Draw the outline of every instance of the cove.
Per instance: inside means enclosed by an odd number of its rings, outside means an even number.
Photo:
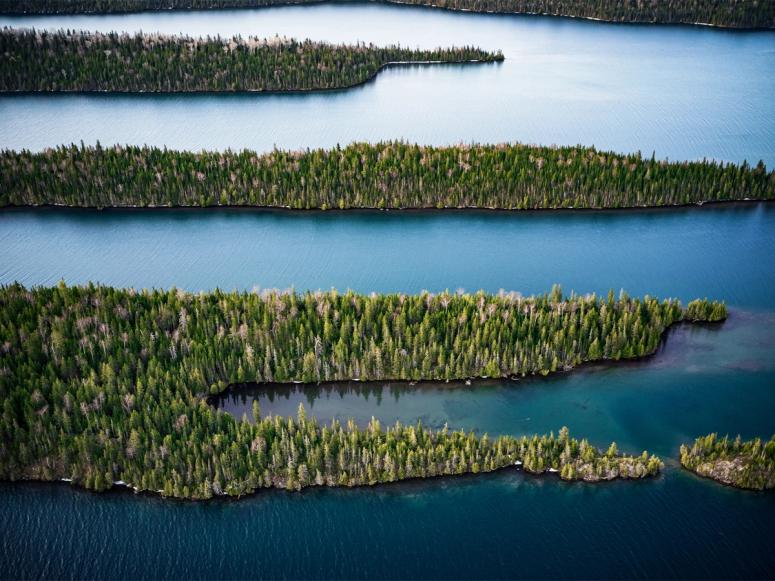
[[[769,544],[775,530],[775,495],[730,489],[680,470],[673,459],[679,443],[707,430],[742,430],[744,435],[770,431],[775,407],[774,313],[736,309],[721,327],[677,327],[654,358],[637,363],[581,370],[546,381],[497,382],[474,386],[381,387],[377,390],[296,388],[259,394],[264,412],[286,413],[302,400],[316,416],[374,414],[386,420],[422,418],[426,426],[445,422],[469,429],[518,433],[566,421],[587,431],[594,442],[614,437],[622,448],[637,451],[645,442],[667,460],[664,476],[646,481],[601,484],[565,483],[550,477],[534,477],[512,470],[486,475],[412,482],[354,490],[264,491],[236,501],[178,502],[122,491],[93,494],[62,484],[0,483],[0,566],[7,577],[183,579],[218,578],[462,578],[768,578],[775,564]],[[235,391],[222,407],[235,413],[252,395]]]
[[[546,377],[530,377],[518,380],[481,380],[465,386],[462,382],[436,383],[342,383],[315,385],[237,385],[211,400],[214,406],[238,417],[252,418],[252,401],[258,400],[262,415],[295,416],[301,402],[309,414],[324,423],[335,417],[344,423],[351,418],[362,428],[375,416],[385,427],[399,421],[404,425],[420,422],[427,427],[473,430],[479,433],[526,435],[556,431],[566,423],[571,432],[588,438],[595,446],[607,446],[612,440],[629,453],[639,453],[645,449],[660,456],[668,467],[675,467],[678,447],[698,435],[711,432],[771,435],[775,406],[775,313],[768,311],[732,311],[728,320],[719,326],[679,325],[668,331],[657,353],[640,361],[605,362]]]
[[[580,293],[625,288],[633,295],[724,298],[731,307],[731,318],[719,328],[674,328],[656,356],[641,362],[584,369],[546,380],[442,386],[313,387],[234,392],[217,404],[238,416],[255,396],[267,413],[293,413],[300,400],[317,416],[380,417],[504,434],[557,429],[564,424],[600,445],[612,440],[633,453],[645,447],[669,460],[664,475],[656,480],[588,485],[527,476],[516,471],[357,490],[313,490],[297,494],[266,492],[232,502],[179,503],[124,491],[96,495],[62,484],[0,483],[0,577],[100,578],[613,578],[770,578],[775,568],[775,496],[728,489],[680,470],[674,462],[680,443],[714,430],[765,436],[775,431],[773,317],[775,293],[775,208],[771,203],[658,211],[524,214],[476,213],[304,213],[218,210],[120,211],[17,210],[0,212],[0,282],[34,285],[93,281],[120,286],[247,289],[256,287],[349,288],[362,292],[475,289],[545,292],[556,282]],[[426,143],[489,141],[583,144],[674,159],[714,158],[775,164],[775,33],[723,31],[683,27],[622,26],[548,18],[457,14],[402,7],[349,4],[238,11],[0,19],[1,25],[204,34],[283,35],[341,42],[401,43],[410,47],[469,44],[504,52],[507,61],[496,67],[403,68],[386,71],[374,82],[351,91],[319,95],[214,97],[16,96],[0,97],[0,147],[40,149],[65,142],[142,143],[189,149],[328,147],[353,141],[397,138]]]
[[[321,95],[173,96],[85,96],[65,95],[0,97],[0,147],[39,149],[64,143],[147,144],[182,149],[253,149],[327,147],[353,142],[398,139],[433,144],[516,141],[544,144],[583,144],[623,152],[639,151],[673,159],[700,159],[706,156],[723,160],[775,163],[775,110],[771,97],[775,90],[775,31],[738,32],[692,27],[625,26],[557,18],[466,14],[419,8],[350,3],[254,10],[147,13],[103,16],[1,17],[0,26],[160,32],[170,33],[306,37],[333,42],[368,42],[428,48],[469,44],[489,50],[502,49],[507,60],[500,66],[472,67],[453,66],[396,68],[384,71],[373,83],[351,90]]]
[[[775,429],[773,317],[775,205],[760,203],[657,211],[527,213],[318,212],[302,213],[221,210],[97,211],[69,210],[7,210],[0,213],[0,281],[30,284],[81,283],[91,280],[123,286],[179,286],[192,289],[296,286],[297,290],[350,286],[362,292],[455,288],[515,289],[527,294],[547,291],[554,281],[579,292],[624,287],[632,294],[725,298],[732,308],[729,320],[719,327],[676,327],[656,357],[636,363],[583,369],[543,381],[495,382],[486,385],[384,388],[375,393],[317,390],[258,393],[264,413],[292,413],[300,400],[317,416],[377,416],[386,422],[401,419],[495,433],[524,433],[567,426],[600,446],[615,439],[623,451],[651,450],[668,461],[663,477],[650,481],[584,485],[531,477],[516,471],[356,490],[314,490],[300,493],[264,492],[233,502],[182,503],[124,492],[92,494],[62,484],[0,483],[0,569],[7,577],[214,578],[555,578],[626,577],[645,578],[768,578],[775,565],[769,546],[775,532],[775,496],[729,489],[680,470],[675,463],[679,444],[714,430],[766,436]],[[236,401],[222,400],[237,416],[253,395],[235,392]]]

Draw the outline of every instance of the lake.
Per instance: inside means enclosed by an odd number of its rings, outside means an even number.
[[[614,439],[626,453],[647,449],[662,456],[667,466],[659,478],[642,482],[568,483],[507,470],[496,474],[405,483],[366,489],[262,492],[237,501],[179,502],[122,491],[96,495],[63,484],[0,483],[0,578],[229,578],[771,578],[775,569],[775,495],[730,489],[680,470],[676,461],[679,444],[711,431],[769,437],[775,429],[775,204],[749,204],[660,210],[581,212],[299,212],[228,210],[93,211],[54,209],[0,210],[0,284],[46,285],[92,281],[123,287],[179,287],[187,290],[285,288],[411,293],[442,290],[547,292],[554,282],[580,293],[625,289],[632,295],[727,300],[731,318],[720,326],[678,326],[668,333],[656,356],[637,362],[593,366],[544,379],[408,386],[404,384],[237,387],[212,403],[240,418],[257,398],[264,413],[292,415],[301,401],[315,417],[412,422],[481,432],[519,434],[557,430],[562,426],[602,447]],[[476,15],[372,4],[325,5],[259,10],[0,19],[0,25],[203,34],[311,37],[320,40],[423,46],[472,44],[503,51],[508,59],[501,65],[392,68],[357,89],[315,95],[181,96],[0,96],[0,147],[38,149],[70,142],[132,143],[196,149],[302,147],[394,138],[437,144],[476,141],[588,144],[672,159],[775,160],[775,33],[718,31],[705,28],[613,25],[564,19]]]
[[[168,12],[102,16],[0,17],[0,25],[173,33],[304,37],[335,42],[401,43],[406,46],[474,45],[493,50],[502,49],[507,59],[503,64],[394,68],[381,73],[375,81],[356,89],[315,95],[83,96],[0,96],[0,147],[40,149],[65,142],[147,144],[187,149],[253,149],[325,147],[361,140],[403,139],[432,144],[515,141],[545,144],[585,144],[624,152],[637,151],[673,159],[763,160],[772,168],[775,160],[775,32],[720,31],[701,27],[621,25],[553,18],[462,14],[429,9],[367,4],[325,4],[316,6],[209,12]]]
[[[671,331],[656,356],[641,362],[596,366],[542,380],[493,381],[472,385],[354,385],[237,389],[215,403],[240,417],[257,397],[264,413],[292,415],[301,401],[322,422],[334,416],[364,422],[373,415],[390,424],[396,420],[488,432],[520,434],[556,430],[563,425],[601,447],[614,440],[627,452],[653,451],[666,459],[666,472],[657,480],[596,485],[564,483],[511,471],[479,477],[408,483],[374,489],[262,493],[235,502],[182,503],[123,492],[95,495],[62,485],[3,484],[0,491],[0,569],[8,576],[54,577],[193,578],[219,577],[424,578],[768,577],[775,568],[775,557],[769,549],[775,530],[775,496],[729,489],[681,471],[676,462],[679,444],[711,431],[767,436],[775,430],[775,267],[775,205],[760,203],[736,206],[650,211],[519,213],[338,212],[292,213],[274,211],[194,210],[127,211],[17,210],[0,212],[0,282],[20,280],[29,285],[94,280],[119,286],[245,289],[294,286],[299,290],[336,287],[364,292],[454,288],[543,292],[555,281],[583,293],[625,287],[633,294],[725,298],[732,307],[730,319],[719,327],[681,326]]]

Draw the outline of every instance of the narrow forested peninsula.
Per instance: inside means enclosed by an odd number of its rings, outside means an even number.
[[[69,31],[50,32],[7,29],[0,31],[0,54],[4,55],[4,66],[0,68],[0,92],[114,92],[121,93],[154,92],[291,92],[341,89],[361,84],[373,78],[383,66],[399,63],[458,63],[503,61],[502,53],[491,53],[471,47],[428,50],[411,50],[397,46],[381,47],[370,45],[333,45],[305,40],[242,38],[198,38],[144,34],[109,34]]]
[[[594,19],[615,22],[682,24],[705,24],[717,26],[741,28],[775,28],[775,4],[769,0],[523,0],[375,0],[391,4],[406,4],[463,11],[521,14],[539,14]],[[0,13],[31,14],[98,13],[180,9],[193,10],[261,7],[292,4],[316,4],[322,0],[4,0],[0,5]]]
[[[659,460],[648,456],[622,457],[613,445],[605,454],[566,435],[522,438],[484,436],[403,426],[383,430],[375,421],[365,429],[334,423],[322,426],[300,414],[298,419],[260,418],[260,410],[254,408],[255,423],[240,421],[209,406],[205,399],[234,383],[343,380],[456,379],[470,377],[548,374],[589,361],[638,357],[654,351],[665,328],[687,317],[678,301],[588,296],[563,297],[559,288],[544,296],[524,298],[516,294],[360,295],[349,292],[186,293],[181,291],[136,291],[93,286],[28,289],[16,284],[0,288],[0,439],[0,478],[70,479],[88,488],[103,490],[118,480],[136,488],[181,497],[204,498],[216,493],[242,494],[264,486],[295,488],[316,484],[353,486],[410,478],[493,470],[520,462],[530,471],[557,470],[562,478],[592,480],[650,475],[659,471]],[[693,313],[726,314],[722,303],[692,302]]]
[[[57,205],[79,207],[239,206],[302,209],[417,209],[470,208],[524,210],[535,209],[652,207],[741,200],[775,200],[775,171],[769,171],[761,161],[755,167],[711,161],[669,162],[634,154],[624,155],[581,146],[549,147],[515,144],[434,147],[395,142],[373,144],[359,143],[327,150],[280,151],[258,154],[252,151],[190,152],[144,147],[65,146],[39,152],[3,150],[0,154],[0,206]]]
[[[716,433],[695,439],[693,446],[682,445],[680,449],[680,460],[683,467],[700,475],[737,488],[758,490],[775,489],[775,434],[766,442],[760,438],[744,441],[739,435],[733,440],[726,436],[720,439]]]

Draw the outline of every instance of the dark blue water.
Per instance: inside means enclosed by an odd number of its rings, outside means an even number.
[[[699,27],[621,26],[556,18],[477,15],[395,6],[339,4],[259,10],[151,13],[103,16],[0,18],[0,25],[135,31],[140,30],[172,33],[306,37],[335,42],[400,43],[405,46],[474,45],[505,52],[506,60],[502,65],[421,67],[386,70],[376,81],[355,90],[314,95],[221,97],[14,96],[0,98],[0,147],[37,149],[69,142],[150,144],[188,149],[328,147],[360,140],[402,139],[433,144],[516,141],[546,144],[584,144],[621,151],[641,151],[675,159],[715,158],[733,161],[775,161],[775,32],[722,31]]]
[[[772,547],[775,495],[738,492],[681,472],[672,472],[657,480],[596,485],[570,484],[505,472],[497,475],[395,485],[376,489],[265,493],[233,502],[181,503],[123,493],[98,496],[62,485],[0,485],[2,571],[8,577],[169,579],[246,578],[458,578],[768,578],[775,569]]]

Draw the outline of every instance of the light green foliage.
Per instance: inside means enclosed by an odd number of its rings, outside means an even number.
[[[725,320],[727,317],[727,311],[725,303],[711,302],[704,300],[693,300],[687,306],[686,315],[686,319],[695,321],[716,322]]]

